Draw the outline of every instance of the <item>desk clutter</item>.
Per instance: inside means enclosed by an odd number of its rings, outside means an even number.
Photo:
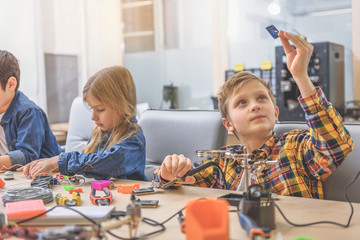
[[[127,186],[119,184],[116,188],[112,181],[100,180],[91,182],[91,188],[90,199],[94,207],[82,206],[81,196],[83,193],[82,185],[87,181],[83,176],[65,176],[57,174],[58,175],[36,176],[31,182],[30,187],[5,190],[2,199],[6,209],[4,213],[0,213],[0,239],[14,236],[23,239],[104,239],[104,232],[127,225],[129,229],[129,239],[137,238],[137,232],[140,221],[161,229],[165,229],[163,225],[153,220],[141,216],[141,207],[158,207],[159,200],[139,200],[132,191],[139,188],[139,184]],[[130,199],[125,211],[116,211],[115,206],[111,206],[113,199],[113,195],[112,190],[117,189],[117,194],[130,194]],[[66,225],[73,224],[65,227],[51,230],[29,229],[28,226],[39,226]],[[64,185],[64,190],[69,194],[55,193],[51,189],[56,185]],[[45,207],[45,204],[55,200],[57,206],[51,207]],[[5,187],[7,183],[0,178],[1,187]],[[158,230],[153,233],[145,234],[151,235],[158,232]]]
[[[141,239],[155,236],[166,230],[165,224],[176,216],[179,222],[179,227],[189,240],[196,239],[230,239],[229,226],[229,215],[234,213],[238,215],[239,225],[246,232],[249,239],[263,239],[271,237],[272,230],[276,229],[275,216],[276,207],[287,223],[295,227],[322,224],[333,224],[344,228],[349,227],[353,213],[353,207],[350,201],[351,211],[347,224],[343,224],[330,221],[320,221],[311,223],[297,224],[290,222],[275,201],[280,199],[272,193],[265,191],[262,185],[254,184],[247,184],[245,193],[220,195],[216,198],[203,198],[189,200],[183,208],[172,215],[166,220],[161,222],[142,216],[142,208],[159,208],[159,201],[156,194],[163,196],[178,188],[173,185],[185,179],[177,178],[166,183],[148,183],[149,186],[141,188],[139,184],[127,185],[121,184],[115,185],[113,181],[105,180],[92,181],[89,186],[89,180],[81,176],[64,176],[56,173],[56,175],[36,176],[30,183],[30,187],[13,188],[16,184],[6,186],[9,180],[14,181],[13,177],[5,181],[0,178],[0,185],[4,194],[2,198],[6,213],[0,212],[0,239],[15,237],[22,239],[104,239],[109,235],[117,239]],[[274,163],[270,161],[252,161],[249,154],[234,154],[225,151],[201,150],[196,154],[205,157],[233,158],[240,162],[240,166],[244,168],[246,173],[253,168]],[[125,209],[116,209],[114,202],[117,194],[129,194]],[[191,176],[209,167],[220,167],[212,162],[188,171],[184,176]],[[127,226],[128,237],[117,235],[110,230],[117,230],[124,226]],[[85,193],[93,206],[82,206]],[[138,196],[146,195],[153,194],[153,200],[141,200]],[[145,233],[141,230],[143,224],[148,225],[154,230]],[[63,227],[46,229],[35,227],[61,225]],[[55,202],[56,206],[46,207],[45,204]],[[228,210],[231,205],[237,210]],[[63,191],[54,193],[54,189]],[[90,192],[85,190],[90,188]]]

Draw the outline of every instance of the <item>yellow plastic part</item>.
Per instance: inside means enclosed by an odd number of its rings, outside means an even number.
[[[268,61],[263,61],[262,60],[260,69],[263,70],[271,70],[272,68],[272,63],[269,59]]]
[[[234,71],[237,72],[244,71],[245,67],[244,68],[244,63],[235,63],[234,67]]]

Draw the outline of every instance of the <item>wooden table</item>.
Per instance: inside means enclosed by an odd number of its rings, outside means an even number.
[[[276,202],[285,214],[291,221],[299,224],[318,221],[335,221],[346,225],[350,212],[349,203],[343,202],[280,196],[280,200]],[[271,240],[284,239],[294,239],[302,236],[318,240],[325,239],[341,239],[345,240],[350,239],[359,239],[360,233],[360,204],[354,204],[354,215],[350,227],[345,229],[337,226],[326,224],[304,227],[294,227],[290,225],[281,217],[280,213],[276,209],[276,229],[271,232]],[[173,190],[165,190],[165,192],[139,196],[140,200],[159,200],[159,208],[142,209],[142,216],[162,222],[183,208],[189,200],[210,197],[214,198],[234,191],[183,186],[183,187]],[[165,224],[166,229],[164,232],[150,238],[151,239],[186,239],[185,234],[181,233],[179,223],[176,217]],[[249,239],[239,223],[237,213],[229,212],[230,232],[230,239]],[[5,191],[11,189],[30,186],[31,179],[26,179],[22,173],[15,173],[15,179],[6,181]],[[130,201],[130,194],[122,194],[112,190],[114,200],[112,204],[116,206],[116,210],[120,210],[125,211],[127,205]],[[92,204],[89,197],[90,193],[90,185],[93,179],[87,179],[85,183],[82,187],[85,192],[81,194],[82,198],[82,206],[96,206]],[[132,185],[139,182],[141,188],[147,187],[151,184],[148,182],[125,180],[115,180],[114,184]],[[64,185],[57,185],[53,187],[54,196],[59,192],[63,195],[71,197],[64,189]],[[123,237],[129,238],[126,225],[121,228],[111,231]],[[139,232],[146,233],[159,229],[140,223]],[[56,204],[54,201],[45,205],[52,206]],[[0,211],[5,211],[5,207],[1,204]],[[108,239],[114,239],[110,235]],[[3,177],[3,172],[0,176]],[[232,207],[229,209],[236,209]]]

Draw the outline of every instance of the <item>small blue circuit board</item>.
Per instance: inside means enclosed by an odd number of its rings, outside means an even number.
[[[277,28],[273,25],[269,25],[271,26],[266,27],[266,29],[274,39],[278,38],[278,34],[279,32]]]

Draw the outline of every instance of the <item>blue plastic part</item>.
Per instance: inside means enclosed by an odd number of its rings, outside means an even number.
[[[266,27],[266,29],[274,39],[278,38],[278,34],[279,32],[277,28],[273,25],[269,25],[271,26]]]

